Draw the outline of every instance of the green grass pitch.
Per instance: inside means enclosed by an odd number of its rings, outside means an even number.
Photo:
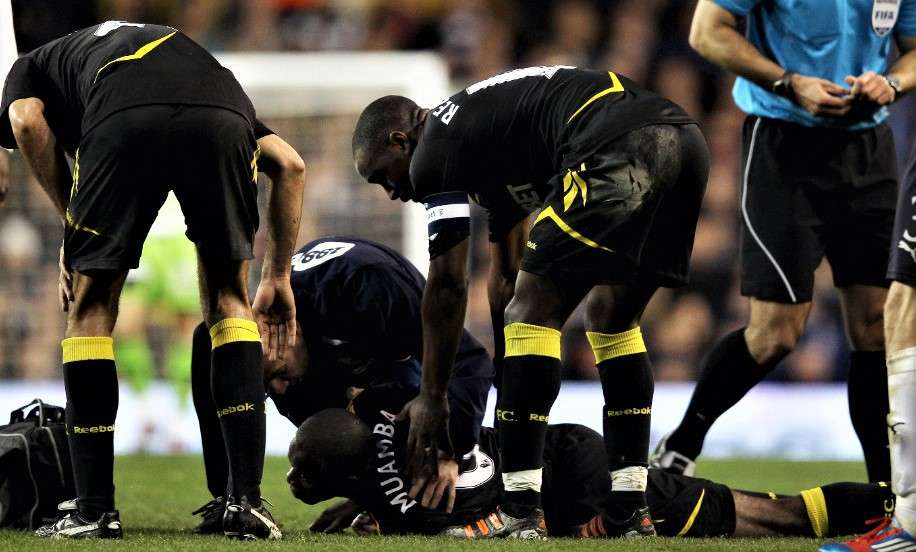
[[[189,532],[197,520],[189,513],[209,499],[204,482],[201,457],[197,456],[156,457],[152,456],[118,457],[116,464],[117,498],[126,538],[121,542],[43,541],[19,531],[0,531],[0,550],[32,551],[55,550],[152,550],[159,552],[178,550],[306,550],[351,552],[374,551],[531,550],[570,551],[574,550],[629,551],[669,550],[674,551],[815,551],[820,541],[813,539],[656,539],[644,541],[581,541],[569,539],[557,539],[540,542],[481,541],[470,542],[412,537],[362,538],[351,535],[335,536],[313,535],[306,528],[321,510],[321,506],[310,507],[295,500],[287,491],[284,477],[288,466],[285,458],[269,457],[265,467],[263,492],[275,506],[271,509],[284,531],[284,540],[279,542],[235,543],[220,537],[198,537]],[[864,468],[858,463],[826,462],[793,462],[774,460],[701,461],[699,474],[738,488],[789,493],[829,482],[864,479]]]

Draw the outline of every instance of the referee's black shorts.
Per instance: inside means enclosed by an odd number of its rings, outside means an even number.
[[[108,117],[82,138],[77,154],[64,240],[65,255],[74,271],[123,270],[137,267],[145,238],[169,191],[173,190],[181,206],[187,226],[187,235],[203,255],[232,260],[251,259],[254,234],[258,225],[256,186],[258,146],[250,123],[239,114],[222,108],[184,105],[147,105],[120,111]]]
[[[895,152],[891,130],[883,124],[871,129],[852,131],[832,128],[808,127],[779,120],[748,116],[744,124],[740,208],[743,224],[741,255],[743,295],[778,303],[805,303],[812,299],[815,271],[824,255],[829,261],[836,287],[863,285],[886,287],[887,256],[893,223],[897,189]]]
[[[887,275],[888,279],[898,281],[916,287],[916,144],[914,144],[900,190],[893,233],[892,234],[890,258]]]

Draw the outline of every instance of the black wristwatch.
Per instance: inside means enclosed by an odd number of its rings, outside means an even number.
[[[893,89],[895,93],[893,102],[902,97],[903,93],[900,81],[896,76],[890,75],[882,75],[885,80],[889,86]]]
[[[771,88],[771,92],[776,95],[794,101],[795,93],[791,86],[791,77],[795,75],[795,72],[787,70],[781,77],[772,83]]]

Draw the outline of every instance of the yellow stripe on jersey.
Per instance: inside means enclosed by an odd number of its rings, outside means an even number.
[[[551,205],[542,211],[535,220],[534,225],[545,219],[550,219],[566,234],[590,247],[613,253],[612,249],[603,246],[584,236],[572,228],[556,214],[555,211]]]
[[[119,62],[136,60],[140,59],[146,55],[151,51],[170,38],[175,35],[177,31],[176,31],[148,43],[142,46],[135,52],[133,54],[125,55],[110,61],[104,65],[98,70],[95,78],[93,84],[97,81],[99,74],[105,69],[111,65]]]
[[[616,75],[612,72],[608,72],[611,80],[612,86],[593,95],[574,112],[568,119],[567,124],[568,124],[581,112],[592,103],[609,94],[619,92],[623,92],[624,88]]]
[[[252,172],[252,182],[257,182],[258,168],[258,161],[261,154],[261,149],[259,145],[253,154],[252,160],[250,164]]]
[[[701,510],[702,505],[705,495],[705,489],[703,489],[699,497],[695,506],[682,529],[678,532],[676,536],[679,537],[686,535],[692,527],[695,522],[696,518]]]

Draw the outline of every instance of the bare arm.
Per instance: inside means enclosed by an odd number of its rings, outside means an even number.
[[[735,15],[709,0],[700,0],[695,11],[690,31],[689,42],[700,55],[721,68],[745,78],[769,91],[774,83],[791,67],[783,67],[765,56],[738,32],[738,20]],[[795,97],[794,101],[813,115],[840,116],[845,115],[851,107],[851,98],[845,97],[849,91],[838,84],[816,77],[796,74],[791,77],[791,87]]]
[[[491,262],[487,285],[490,310],[494,340],[494,363],[497,368],[497,375],[501,374],[501,369],[504,357],[505,344],[503,331],[504,325],[504,312],[506,307],[514,294],[515,283],[528,234],[528,220],[524,219],[517,224],[503,240],[490,244]],[[501,382],[497,378],[496,387],[500,386]]]
[[[884,77],[872,71],[868,71],[858,76],[847,76],[845,80],[851,87],[851,94],[863,100],[881,105],[887,105],[897,100],[898,94]],[[897,37],[897,42],[901,55],[889,69],[886,75],[898,78],[900,85],[900,95],[916,87],[916,37]]]
[[[263,345],[268,358],[272,360],[283,357],[288,347],[295,346],[295,305],[290,283],[290,259],[298,235],[305,178],[305,163],[292,147],[276,135],[269,135],[257,140],[261,149],[260,166],[271,181],[268,198],[267,244],[260,282],[252,309],[259,326]]]
[[[18,145],[39,183],[51,200],[62,219],[66,219],[66,210],[69,203],[69,192],[72,181],[64,152],[44,117],[44,104],[39,98],[22,98],[11,103],[9,109],[9,116],[14,136]]]
[[[0,147],[0,205],[2,205],[5,200],[6,195],[8,191],[10,174],[9,175],[10,163],[10,154],[4,149]]]

